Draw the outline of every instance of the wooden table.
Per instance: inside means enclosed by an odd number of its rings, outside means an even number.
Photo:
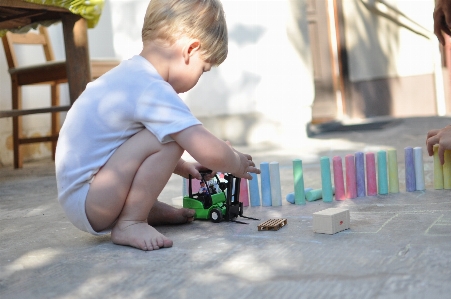
[[[70,12],[70,11],[64,8],[45,5],[34,4],[19,0],[0,0],[0,29],[12,29],[43,21],[54,20],[62,20],[65,48],[67,73],[70,97],[71,104],[76,100],[91,80],[91,74],[87,32],[87,21],[83,18]]]

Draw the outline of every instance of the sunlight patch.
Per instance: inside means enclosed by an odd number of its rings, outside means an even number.
[[[265,263],[261,263],[254,255],[244,254],[239,256],[234,257],[227,261],[223,262],[219,272],[232,274],[241,277],[242,279],[246,279],[254,281],[263,281],[268,279],[273,276],[273,272],[271,268]]]
[[[0,268],[0,279],[7,277],[19,271],[27,269],[33,269],[47,265],[51,263],[61,252],[50,248],[45,249],[36,250],[25,254],[14,261],[10,264],[4,267]]]

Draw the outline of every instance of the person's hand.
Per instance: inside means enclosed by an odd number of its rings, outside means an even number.
[[[174,171],[174,173],[179,175],[185,178],[189,178],[189,175],[196,179],[201,180],[203,176],[199,173],[201,172],[205,172],[210,171],[212,172],[204,176],[204,180],[208,181],[213,178],[216,174],[216,172],[210,170],[199,163],[197,162],[189,162],[185,161],[182,159],[180,159]]]
[[[431,130],[427,133],[427,138],[426,143],[429,156],[432,156],[434,153],[433,149],[434,145],[439,144],[438,150],[438,154],[441,164],[444,164],[444,154],[445,150],[451,150],[451,124],[441,129],[437,129]]]
[[[250,173],[254,173],[259,174],[261,173],[260,169],[256,168],[251,156],[251,155],[242,153],[233,148],[230,142],[226,140],[226,142],[233,151],[239,156],[240,160],[240,166],[238,171],[234,173],[231,174],[235,176],[235,177],[244,178],[250,180],[252,180],[252,175],[251,177]]]
[[[244,178],[250,180],[252,180],[252,176],[249,174],[252,173],[261,174],[259,169],[255,167],[255,163],[252,160],[252,159],[251,155],[241,153],[235,150],[238,154],[240,158],[240,167],[238,171],[234,173],[231,174],[235,176],[235,177]]]
[[[450,31],[451,23],[451,0],[437,0],[433,15],[434,23],[434,32],[438,39],[443,46],[445,43],[445,39],[442,33],[442,31],[451,37],[451,29]]]

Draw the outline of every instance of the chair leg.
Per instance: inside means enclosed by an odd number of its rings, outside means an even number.
[[[23,168],[23,159],[20,147],[19,140],[22,136],[22,121],[21,117],[17,116],[18,117],[13,117],[13,144],[14,164],[14,168]],[[22,94],[21,87],[18,85],[16,80],[12,77],[12,109],[21,109],[22,105],[21,101],[22,99]]]
[[[54,112],[52,113],[51,114],[51,135],[52,137],[57,136],[59,131],[60,117],[60,113],[58,112]],[[54,83],[52,84],[51,85],[51,103],[52,107],[59,106],[60,104],[60,98],[59,85],[55,83]],[[57,143],[57,140],[53,140],[55,141],[52,141],[52,157],[53,161],[55,159],[55,155]]]

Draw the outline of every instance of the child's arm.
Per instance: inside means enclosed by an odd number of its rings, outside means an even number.
[[[260,173],[260,169],[256,168],[251,156],[241,153],[234,149],[225,142],[216,137],[201,125],[196,125],[171,135],[175,141],[193,157],[198,162],[205,167],[217,171],[232,173],[233,175],[241,178],[252,179],[252,177],[248,172]]]
[[[441,44],[445,46],[445,39],[442,34],[442,30],[446,34],[451,36],[450,26],[451,24],[451,4],[449,0],[437,0],[433,15],[434,23],[434,32]]]
[[[427,139],[426,142],[429,156],[433,156],[433,147],[435,144],[439,144],[438,154],[441,162],[443,165],[444,161],[444,151],[446,150],[450,150],[451,148],[451,125],[449,125],[441,129],[430,130],[427,135]]]

